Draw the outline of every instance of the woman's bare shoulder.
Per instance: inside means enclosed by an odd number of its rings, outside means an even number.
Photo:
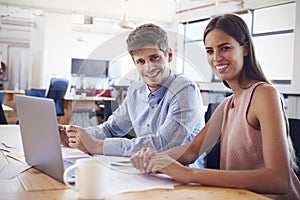
[[[278,99],[280,97],[280,93],[278,91],[273,85],[269,84],[262,84],[258,86],[257,87],[254,92],[255,98],[263,100],[264,98],[264,100],[268,100],[273,98]]]
[[[269,84],[261,84],[263,85],[259,85],[255,90],[252,101],[253,105],[253,108],[255,108],[256,112],[261,114],[264,113],[263,115],[269,113],[269,115],[274,114],[281,111],[281,103],[280,94],[277,89],[273,86]]]

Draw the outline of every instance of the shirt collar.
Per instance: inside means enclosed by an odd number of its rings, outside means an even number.
[[[170,75],[167,80],[167,81],[164,82],[156,91],[152,92],[148,89],[148,86],[147,89],[147,95],[148,97],[153,96],[158,97],[162,97],[169,86],[173,81],[175,78],[175,74],[171,72],[170,71]]]

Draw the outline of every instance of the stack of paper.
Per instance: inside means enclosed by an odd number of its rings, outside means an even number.
[[[154,189],[158,188],[173,189],[175,185],[178,185],[182,183],[177,182],[168,176],[163,174],[145,174],[132,167],[128,157],[104,156],[98,155],[93,157],[103,164],[110,168],[110,176],[109,184],[110,186],[106,194],[116,194],[118,193],[129,192],[147,190]]]

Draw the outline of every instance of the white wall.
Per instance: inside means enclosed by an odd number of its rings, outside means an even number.
[[[299,55],[300,53],[300,48],[299,43],[300,45],[300,3],[298,0],[296,3],[296,13],[295,32],[295,39],[294,54],[294,58],[293,77],[292,82],[290,90],[290,93],[294,93],[299,94],[300,92],[300,79],[299,75],[300,73],[300,59]],[[298,96],[290,96],[289,95],[287,104],[288,110],[287,108],[288,113],[288,117],[300,119],[300,97]]]
[[[294,50],[294,63],[293,72],[292,89],[293,91],[297,91],[300,92],[300,76],[299,78],[300,70],[300,45],[299,47],[300,41],[300,3],[298,0],[296,3],[296,13],[295,32],[295,38],[294,45],[295,43]]]
[[[71,38],[70,36],[72,32],[71,19],[70,15],[49,13],[45,13],[44,46],[42,56],[43,54],[43,86],[45,89],[48,85],[51,77],[56,76],[67,78],[67,75],[70,74],[70,59],[69,61],[70,55]]]
[[[126,40],[128,32],[117,32],[108,30],[104,32],[92,30],[81,31],[73,28],[71,14],[63,14],[46,12],[43,16],[36,17],[37,27],[32,29],[31,32],[15,33],[14,41],[18,40],[23,42],[27,40],[28,44],[30,37],[31,60],[30,64],[32,68],[31,75],[32,80],[29,85],[31,87],[39,87],[48,88],[49,80],[52,76],[60,76],[65,77],[71,80],[71,58],[85,58],[108,59],[117,64],[113,67],[116,73],[120,67],[119,71],[124,77],[127,73],[130,79],[134,79],[136,75],[134,71],[135,68],[130,57],[128,55],[126,49]],[[299,46],[295,45],[295,57],[293,72],[293,78],[292,85],[288,90],[300,91],[300,80],[296,76],[300,71],[300,58],[296,55],[300,53]],[[217,11],[211,9],[205,9],[193,11],[181,14],[178,14],[174,24],[182,20],[200,18]],[[182,50],[176,48],[181,41],[172,38],[170,44],[174,51],[174,54],[182,54]],[[295,43],[299,43],[299,20],[296,21]],[[3,36],[3,29],[0,32],[0,44],[2,39],[9,37],[14,34],[5,32]],[[180,68],[181,59],[174,59],[173,66],[177,63]],[[297,4],[297,15],[296,19],[299,19],[299,4]],[[84,41],[78,40],[80,34]],[[283,86],[282,90],[288,87]],[[176,32],[176,28],[171,30]],[[4,47],[2,43],[1,48]],[[4,51],[4,57],[6,56]]]
[[[12,82],[12,78],[10,76],[15,75],[11,73],[13,68],[12,64],[14,63],[17,65],[15,69],[20,67],[24,68],[28,68],[29,64],[28,62],[24,63],[24,58],[25,54],[19,55],[13,54],[15,55],[10,55],[10,51],[11,53],[15,53],[17,52],[12,49],[15,49],[19,47],[22,48],[29,48],[30,32],[30,28],[26,27],[21,27],[6,25],[2,25],[2,27],[0,30],[0,50],[2,53],[2,62],[6,63],[7,69],[7,75],[8,80],[3,81],[3,85],[4,89],[14,89],[15,83],[16,82]],[[19,82],[19,80],[14,79],[14,80]],[[18,62],[21,61],[22,59],[22,62]],[[25,76],[27,76],[26,73]]]
[[[0,30],[0,50],[2,53],[2,59],[7,65],[9,56],[8,51],[10,46],[26,46],[30,48],[29,57],[29,63],[27,65],[29,70],[28,74],[21,74],[28,79],[27,88],[48,88],[51,77],[55,76],[67,78],[72,82],[71,75],[71,58],[86,58],[110,60],[112,64],[109,71],[112,73],[113,78],[126,76],[121,84],[128,84],[134,79],[136,79],[135,67],[127,51],[126,44],[126,40],[129,30],[120,30],[116,31],[112,27],[106,30],[94,28],[74,28],[72,22],[72,18],[71,14],[63,14],[46,12],[44,15],[35,17],[36,26],[31,28],[29,27],[23,28],[22,30],[17,27],[7,29],[7,27]],[[13,87],[8,88],[8,83],[4,82],[5,89],[14,89]],[[14,85],[15,83],[9,84]]]
[[[42,75],[42,87],[47,88],[51,77],[55,76],[67,78],[72,82],[71,75],[71,58],[85,58],[109,60],[113,59],[119,56],[119,52],[117,50],[120,46],[120,41],[117,41],[117,44],[113,45],[108,41],[115,41],[116,33],[107,33],[96,32],[93,30],[73,30],[72,25],[72,16],[69,14],[45,13],[44,20],[44,37],[42,53],[43,58],[42,63],[43,72]],[[109,55],[109,51],[115,54],[113,55]],[[35,42],[41,42],[40,40]]]
[[[43,85],[43,71],[44,67],[43,62],[44,56],[43,52],[44,46],[45,24],[45,17],[41,16],[36,16],[35,21],[36,19],[36,27],[31,28],[30,41],[30,65],[28,79],[29,79],[28,88],[44,88]]]

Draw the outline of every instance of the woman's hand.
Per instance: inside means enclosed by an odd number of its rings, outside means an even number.
[[[184,166],[180,163],[167,154],[158,154],[154,156],[152,156],[146,169],[146,173],[163,173],[170,176],[171,177],[176,180],[183,183],[191,183],[193,179],[193,168],[186,167]]]
[[[184,166],[180,163],[167,154],[166,153],[162,153],[156,154],[152,148],[144,148],[131,157],[131,162],[134,167],[145,173],[163,173],[168,175],[180,182],[187,183],[191,183],[192,179],[193,169]]]
[[[130,160],[133,166],[143,172],[147,172],[145,170],[148,165],[148,163],[150,159],[155,153],[153,149],[154,148],[142,148],[142,149],[132,156]]]

